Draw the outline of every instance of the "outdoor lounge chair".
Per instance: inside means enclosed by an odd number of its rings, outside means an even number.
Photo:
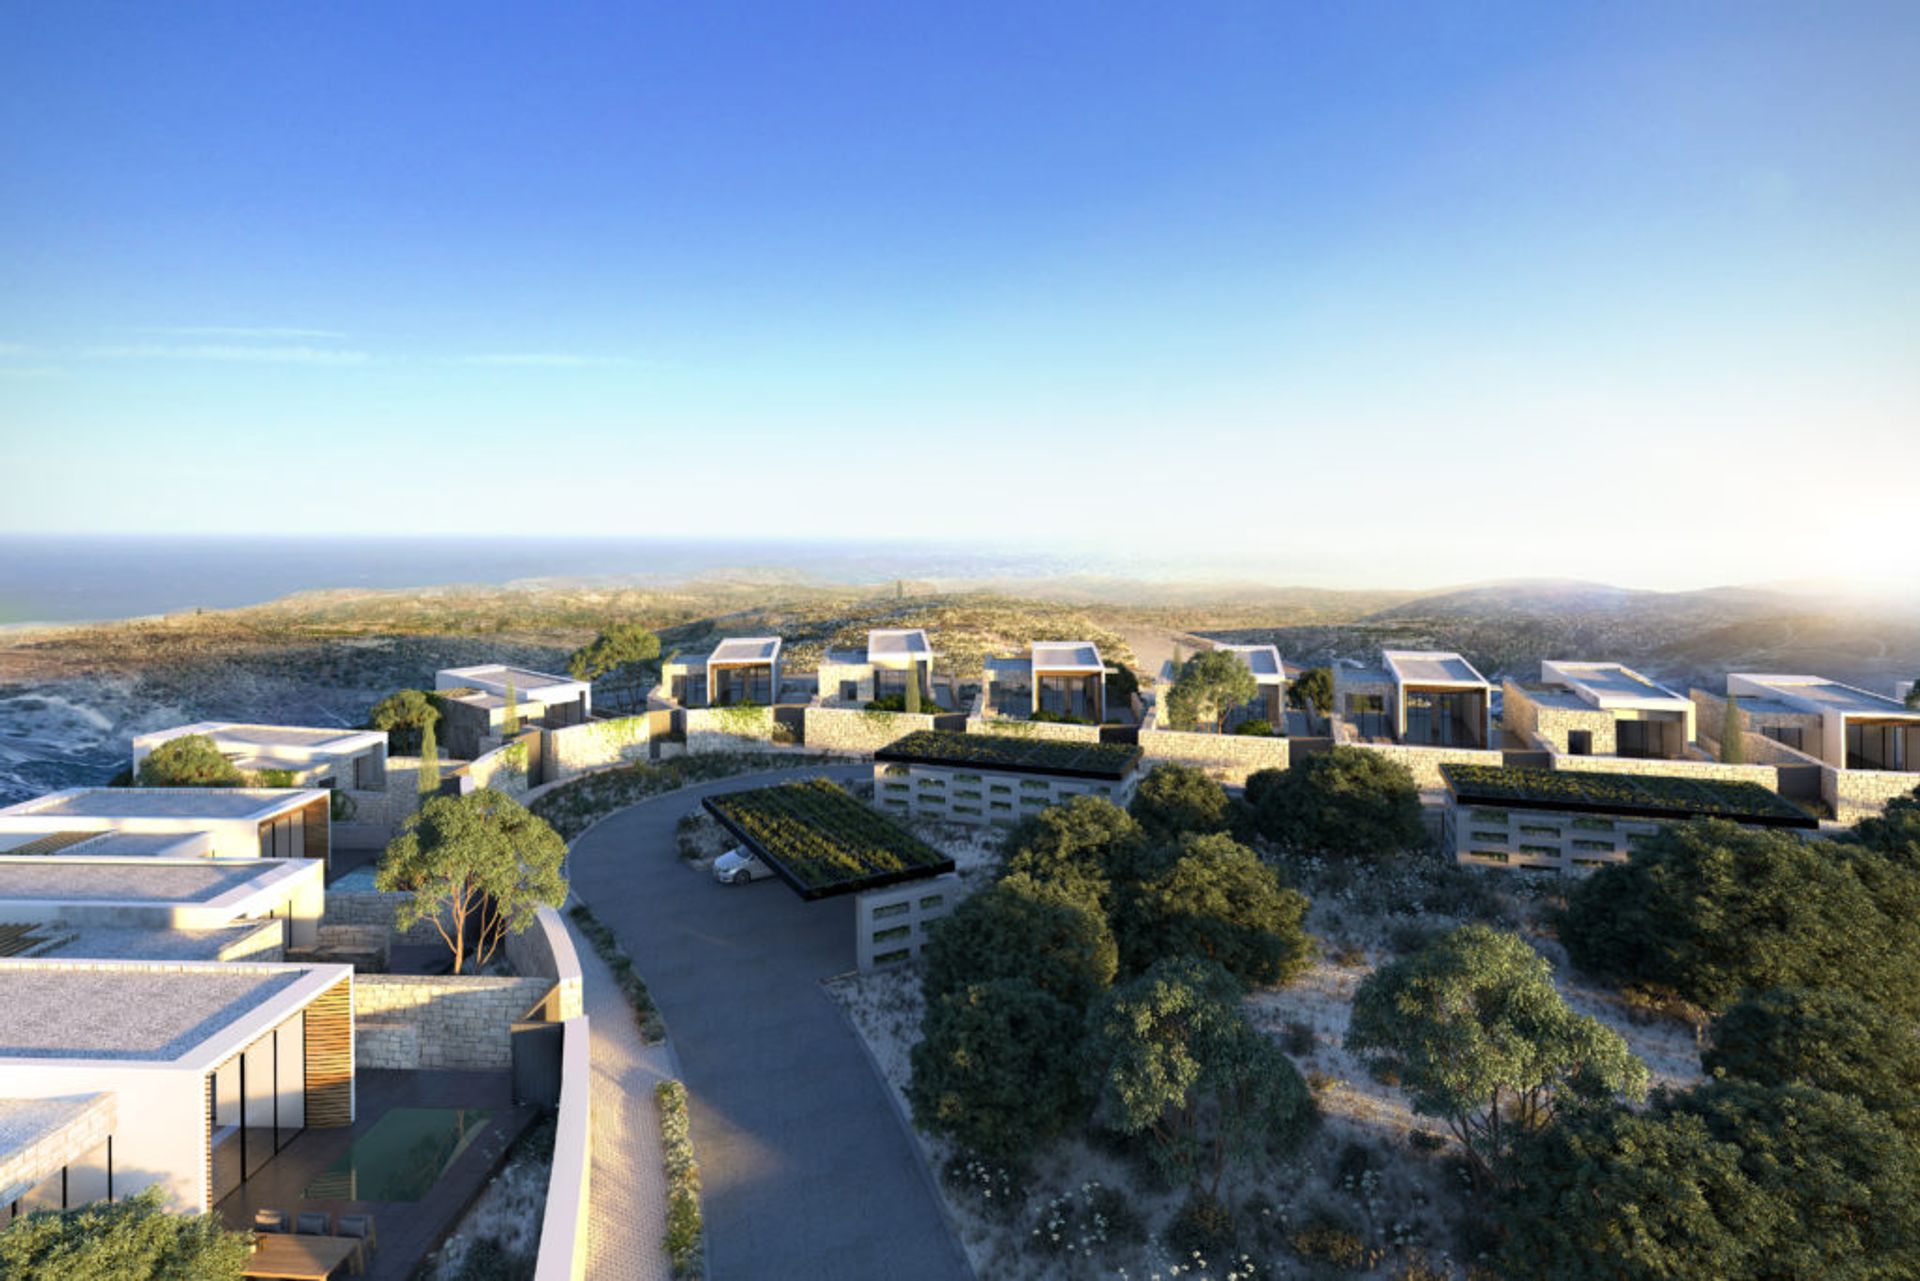
[[[361,1247],[355,1259],[355,1272],[364,1274],[367,1264],[367,1257],[377,1249],[377,1238],[373,1215],[364,1213],[341,1214],[336,1232],[341,1236],[361,1239]]]
[[[300,1235],[333,1236],[332,1216],[329,1212],[300,1212],[296,1219],[295,1233]]]

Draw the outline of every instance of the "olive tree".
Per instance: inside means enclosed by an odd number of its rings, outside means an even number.
[[[143,787],[241,787],[247,784],[247,777],[236,765],[221,753],[211,737],[194,734],[170,739],[153,749],[142,761],[137,773],[137,784]]]
[[[1345,1046],[1397,1072],[1415,1112],[1443,1119],[1464,1147],[1474,1174],[1483,1184],[1495,1179],[1514,1135],[1547,1123],[1563,1097],[1600,1098],[1644,1093],[1649,1073],[1620,1036],[1597,1020],[1571,1011],[1554,986],[1550,964],[1519,936],[1471,924],[1438,936],[1418,951],[1370,973],[1355,993]]]
[[[1291,685],[1289,695],[1294,702],[1323,716],[1327,714],[1333,705],[1334,692],[1331,668],[1323,666],[1306,669]]]
[[[550,826],[504,793],[486,787],[462,796],[434,796],[406,820],[401,834],[388,844],[376,872],[375,886],[383,892],[406,892],[410,897],[397,908],[394,923],[403,930],[422,920],[430,921],[452,952],[454,973],[460,973],[470,951],[476,964],[485,964],[506,937],[529,928],[540,906],[558,907],[565,901],[568,886],[562,872],[566,843]]]
[[[442,713],[431,695],[418,689],[403,689],[387,696],[374,704],[369,713],[368,727],[388,734],[389,750],[397,754],[410,754],[418,752],[424,735],[435,728],[441,719]]]
[[[1165,708],[1171,728],[1178,730],[1190,730],[1203,722],[1218,730],[1230,711],[1252,700],[1258,693],[1258,684],[1250,667],[1235,654],[1220,650],[1209,650],[1196,655],[1177,669],[1177,677],[1167,694]]]
[[[568,672],[575,680],[596,681],[610,677],[608,688],[615,706],[627,711],[643,707],[645,677],[661,653],[661,642],[655,633],[637,624],[624,623],[610,626],[568,658]]]

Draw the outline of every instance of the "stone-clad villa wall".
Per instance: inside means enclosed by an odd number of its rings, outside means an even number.
[[[360,1068],[493,1070],[511,1067],[510,1029],[549,994],[554,984],[546,977],[425,976],[357,973],[352,987],[357,1063]]]
[[[21,1197],[49,1176],[65,1167],[79,1163],[102,1146],[115,1129],[117,1118],[117,1095],[112,1092],[101,1092],[96,1095],[77,1116],[36,1141],[9,1153],[0,1163],[0,1205],[7,1205]],[[0,1117],[0,1127],[4,1127],[4,1117]]]
[[[800,751],[798,745],[774,742],[776,723],[774,710],[768,707],[739,706],[735,707],[692,709],[685,710],[685,749],[688,754],[747,751]]]
[[[1567,753],[1569,731],[1586,730],[1592,735],[1592,754],[1610,757],[1617,749],[1616,720],[1611,712],[1595,708],[1568,708],[1541,704],[1527,691],[1510,679],[1503,682],[1502,724],[1509,731],[1554,752]]]
[[[1920,785],[1920,773],[1903,771],[1840,769],[1825,765],[1822,770],[1822,795],[1840,822],[1850,824],[1881,814],[1888,801],[1913,794]]]
[[[809,706],[805,710],[804,734],[806,747],[811,750],[862,754],[873,752],[916,731],[932,730],[935,718],[929,714],[871,711],[857,708]]]
[[[1241,786],[1254,773],[1264,769],[1288,769],[1291,758],[1289,739],[1281,737],[1194,733],[1158,728],[1158,707],[1149,708],[1137,738],[1148,768],[1161,761],[1197,766],[1229,786]]]

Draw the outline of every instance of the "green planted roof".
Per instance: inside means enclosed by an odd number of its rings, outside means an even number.
[[[1759,784],[1664,775],[1644,775],[1456,764],[1443,764],[1440,769],[1458,800],[1467,803],[1626,814],[1659,818],[1719,817],[1772,826],[1818,827],[1816,818]]]
[[[849,893],[953,871],[953,861],[831,782],[816,779],[719,795],[705,800],[705,807],[731,833],[807,899]]]
[[[1117,780],[1125,777],[1141,757],[1141,748],[1133,744],[1069,742],[1014,734],[982,734],[929,730],[912,733],[875,753],[875,760],[885,762],[945,765]]]

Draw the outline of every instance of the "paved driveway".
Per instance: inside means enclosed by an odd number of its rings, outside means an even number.
[[[602,822],[574,844],[570,870],[573,888],[620,937],[664,1014],[690,1096],[693,1139],[702,1168],[713,1280],[860,1281],[869,1278],[961,1279],[970,1275],[875,1069],[839,1010],[818,986],[819,979],[854,968],[852,900],[844,897],[807,904],[777,878],[728,888],[686,868],[675,855],[675,824],[705,796],[771,781],[764,776],[705,784],[646,801]],[[870,772],[855,766],[812,771],[845,781]]]

